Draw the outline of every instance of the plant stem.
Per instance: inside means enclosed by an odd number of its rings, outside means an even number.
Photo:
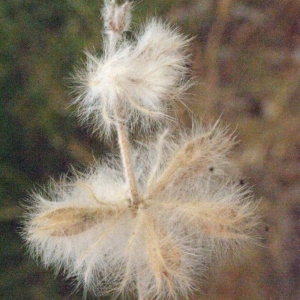
[[[129,188],[130,198],[130,205],[133,209],[137,209],[140,203],[142,202],[138,192],[137,184],[135,176],[133,169],[130,147],[131,146],[129,140],[128,129],[124,112],[123,102],[119,99],[117,99],[118,104],[115,108],[115,118],[118,137],[118,141],[126,180]],[[112,0],[109,14],[107,22],[108,22],[107,35],[109,45],[108,54],[112,55],[116,52],[117,48],[117,44],[122,38],[122,36],[126,23],[124,19],[129,13],[128,8],[130,9],[128,2],[119,7],[114,0]],[[121,14],[119,10],[119,9],[121,9]]]
[[[132,161],[131,156],[130,145],[127,126],[123,116],[123,111],[120,107],[117,110],[116,119],[116,123],[118,138],[119,145],[124,169],[126,179],[129,187],[131,206],[137,208],[141,202],[141,200],[138,191],[136,180],[133,169]]]

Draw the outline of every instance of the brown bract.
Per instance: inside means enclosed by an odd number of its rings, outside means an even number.
[[[104,205],[99,207],[67,207],[59,208],[55,210],[43,214],[37,217],[32,220],[33,230],[35,232],[41,231],[51,236],[61,237],[65,236],[76,235],[81,233],[106,220],[111,220],[117,217],[120,213],[120,207],[111,205]]]

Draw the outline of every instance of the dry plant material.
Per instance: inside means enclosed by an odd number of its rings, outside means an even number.
[[[112,219],[118,216],[119,211],[117,206],[109,206],[107,205],[100,208],[98,207],[65,207],[56,209],[41,215],[33,219],[33,224],[36,228],[36,231],[44,231],[44,234],[48,234],[52,236],[66,236],[75,235],[83,232],[93,227],[98,223],[108,219]]]
[[[188,39],[161,21],[151,20],[135,37],[133,41],[125,39],[124,33],[130,26],[132,4],[128,1],[121,5],[107,0],[103,10],[105,29],[104,53],[102,57],[88,52],[86,66],[76,74],[77,96],[74,102],[78,104],[80,120],[91,124],[95,132],[100,133],[106,138],[110,138],[112,130],[116,131],[119,143],[120,157],[96,164],[85,173],[76,174],[71,178],[65,178],[50,187],[47,193],[33,193],[24,229],[24,237],[33,256],[39,258],[46,267],[53,266],[78,280],[86,293],[97,295],[130,295],[140,299],[192,299],[194,292],[201,293],[201,284],[207,272],[220,257],[225,258],[227,254],[240,256],[243,250],[258,242],[257,229],[259,225],[257,205],[248,189],[237,184],[233,172],[229,171],[232,164],[227,157],[235,139],[217,123],[207,128],[195,124],[190,132],[174,133],[171,120],[175,101],[181,101],[190,84],[186,78],[188,57],[187,53]],[[157,137],[147,144],[132,145],[129,138],[132,129],[137,125],[145,131],[153,130],[153,124],[157,124]]]

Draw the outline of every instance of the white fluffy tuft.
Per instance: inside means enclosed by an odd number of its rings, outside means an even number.
[[[105,54],[101,57],[87,52],[87,60],[84,69],[77,72],[76,78],[77,86],[77,96],[73,103],[78,103],[79,114],[83,122],[91,122],[95,131],[103,130],[103,134],[107,137],[116,121],[116,107],[122,107],[127,123],[134,127],[137,123],[140,128],[147,129],[155,122],[162,122],[171,112],[175,100],[180,100],[190,85],[186,79],[188,72],[187,65],[188,61],[187,48],[189,41],[169,26],[158,21],[152,19],[138,35],[135,42],[131,42],[124,40],[118,45],[116,51],[111,54],[110,45],[107,41],[105,48]]]

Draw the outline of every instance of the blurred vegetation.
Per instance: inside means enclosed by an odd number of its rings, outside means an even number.
[[[190,108],[194,114],[208,121],[215,120],[221,115],[223,121],[235,129],[241,141],[236,150],[236,160],[248,182],[253,185],[258,196],[262,198],[261,205],[268,233],[265,246],[250,254],[248,260],[233,266],[224,265],[216,271],[211,285],[203,299],[235,300],[284,299],[300,299],[300,141],[300,2],[296,0],[145,0],[137,2],[134,14],[134,25],[155,14],[180,26],[185,33],[194,36],[192,69],[198,83],[193,91],[195,101],[191,101]],[[88,129],[81,127],[72,113],[74,108],[69,107],[70,99],[69,77],[74,68],[83,57],[83,49],[94,47],[101,50],[100,2],[93,0],[39,0],[2,0],[0,4],[0,126],[0,222],[1,226],[0,247],[0,299],[15,300],[81,299],[81,293],[73,294],[69,283],[60,275],[55,279],[52,270],[44,271],[29,257],[19,235],[22,210],[20,206],[33,188],[47,183],[50,177],[57,178],[68,171],[71,165],[77,167],[86,166],[107,151],[107,145],[90,135]]]

